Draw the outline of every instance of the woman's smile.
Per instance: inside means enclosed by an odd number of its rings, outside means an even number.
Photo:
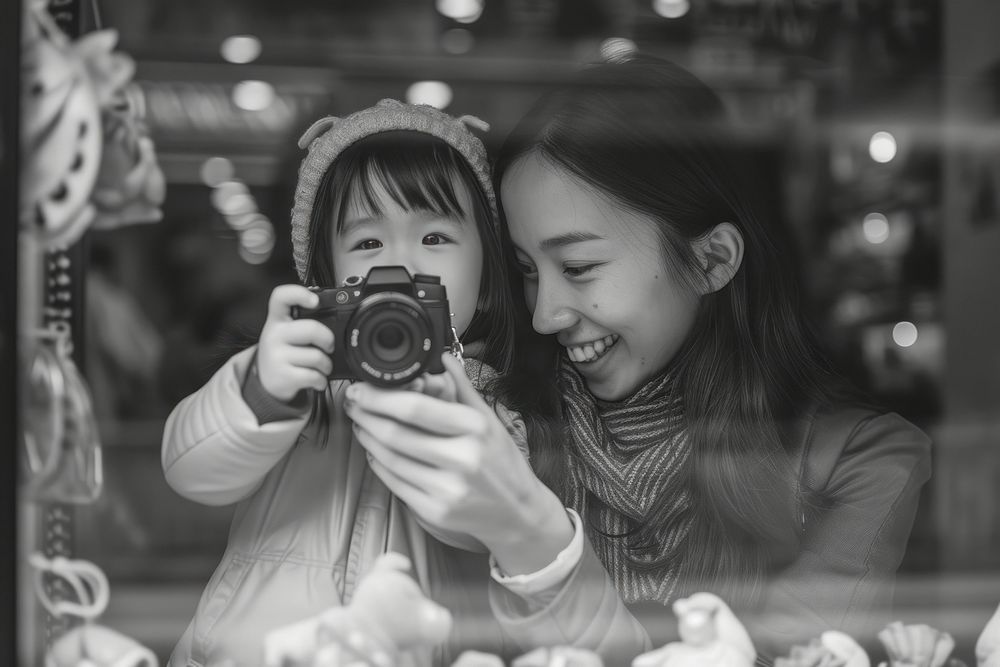
[[[573,345],[566,345],[564,346],[571,361],[580,364],[586,364],[593,363],[604,357],[619,340],[619,336],[613,334],[591,341]]]

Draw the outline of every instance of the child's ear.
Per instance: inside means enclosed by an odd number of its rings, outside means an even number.
[[[744,249],[744,241],[741,233],[733,223],[725,222],[717,225],[695,241],[694,245],[705,279],[703,294],[713,293],[725,287],[737,273],[742,261]]]

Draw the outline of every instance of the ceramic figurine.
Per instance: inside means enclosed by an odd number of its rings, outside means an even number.
[[[126,89],[136,70],[133,58],[113,50],[119,37],[114,29],[97,30],[72,41],[58,26],[48,12],[46,0],[24,0],[22,55],[22,157],[19,218],[21,227],[34,235],[45,248],[58,248],[73,244],[93,223],[105,227],[160,219],[159,207],[165,197],[165,181],[153,154],[152,144],[139,120],[141,109],[136,88]]]
[[[603,667],[603,661],[598,654],[590,650],[562,645],[537,648],[514,659],[510,667]]]
[[[95,229],[109,229],[129,224],[157,222],[162,218],[162,206],[166,193],[166,181],[157,161],[154,146],[145,123],[145,104],[142,92],[134,83],[121,89],[103,113],[104,143],[100,168],[91,200],[96,208],[96,216],[92,224]]]
[[[505,664],[501,658],[495,654],[471,650],[465,650],[458,658],[455,662],[453,662],[451,667],[505,667]]]
[[[864,649],[849,635],[843,632],[834,630],[829,630],[822,633],[820,637],[820,643],[825,647],[836,657],[843,660],[844,667],[870,667],[870,658]]]
[[[39,551],[28,555],[28,563],[32,568],[35,593],[42,608],[55,619],[72,619],[78,623],[53,641],[44,655],[44,667],[158,667],[157,657],[151,650],[129,637],[115,630],[95,623],[106,608],[110,599],[110,588],[108,580],[102,569],[90,561],[59,556],[49,558]],[[45,581],[56,576],[65,584],[65,590],[73,592],[53,598]]]
[[[796,646],[791,649],[788,656],[777,658],[774,663],[774,667],[870,667],[870,661],[868,655],[854,639],[843,632],[830,630],[825,632],[818,638],[814,639],[804,646]]]
[[[158,661],[153,652],[133,639],[111,628],[91,623],[85,623],[67,632],[54,641],[45,656],[45,667],[158,667]]]
[[[632,667],[752,667],[756,658],[756,651],[746,630],[725,602],[714,594],[702,592],[677,601],[673,605],[673,610],[677,617],[680,640],[639,656],[632,661]]]
[[[414,579],[407,573],[411,566],[408,558],[398,553],[389,553],[380,556],[358,584],[352,600],[345,606],[332,608],[318,615],[268,633],[264,640],[265,664],[269,667],[338,667],[370,665],[377,667],[392,667],[400,654],[421,647],[430,647],[442,643],[451,631],[452,619],[448,610],[425,597]]]
[[[836,657],[830,650],[823,646],[818,638],[812,640],[806,645],[793,646],[788,655],[776,658],[773,667],[843,667],[845,661],[841,658]]]
[[[889,658],[888,667],[941,667],[946,664],[955,644],[951,635],[924,624],[907,625],[895,620],[878,633],[878,638],[884,647]],[[887,663],[881,663],[879,667],[884,667]]]
[[[977,641],[975,648],[978,667],[1000,667],[1000,604],[985,626]]]

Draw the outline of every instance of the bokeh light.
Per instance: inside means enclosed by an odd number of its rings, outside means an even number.
[[[211,194],[211,200],[213,205],[217,211],[223,211],[226,201],[231,197],[242,194],[247,194],[249,191],[248,187],[241,181],[237,180],[228,180],[217,185]]]
[[[453,98],[453,93],[451,87],[446,83],[439,81],[420,81],[412,84],[406,91],[406,101],[412,104],[426,104],[441,109],[445,109],[451,102]]]
[[[912,322],[906,321],[900,321],[892,328],[892,338],[896,345],[906,348],[911,346],[917,341],[918,335],[917,327]]]
[[[268,108],[274,100],[276,94],[273,86],[268,82],[256,80],[246,80],[235,84],[233,91],[233,101],[236,106],[246,111],[259,111]]]
[[[881,213],[873,212],[866,215],[863,221],[862,226],[863,235],[868,242],[872,244],[880,244],[888,240],[890,233],[890,227],[887,217]]]
[[[259,218],[257,224],[245,230],[241,234],[241,244],[249,250],[257,253],[268,252],[273,248],[274,242],[274,234],[271,226],[269,222],[266,218]],[[261,221],[267,224],[260,224]]]
[[[690,4],[689,0],[653,0],[652,7],[655,13],[665,18],[672,19],[680,18],[687,14],[690,9]]]
[[[264,215],[257,211],[253,210],[245,213],[227,216],[226,220],[231,228],[237,231],[242,231],[251,227],[261,225],[262,221],[269,224],[270,222]]]
[[[239,246],[238,251],[241,258],[251,264],[262,264],[271,256],[275,243],[274,229],[270,220],[261,214],[253,219],[253,224],[240,232]]]
[[[220,202],[220,206],[218,210],[227,217],[244,215],[252,213],[257,211],[256,201],[249,193],[235,193]]]
[[[895,138],[890,132],[880,131],[873,134],[869,142],[869,153],[872,159],[880,163],[886,163],[890,161],[895,157],[897,150],[897,143]]]
[[[482,14],[484,6],[484,0],[436,0],[436,7],[438,12],[444,16],[460,23],[472,23],[479,19]]]
[[[217,156],[206,159],[203,163],[200,170],[200,176],[203,183],[208,186],[213,188],[233,178],[234,172],[234,167],[231,161],[224,157]]]
[[[226,61],[237,64],[244,64],[252,62],[258,58],[262,50],[262,46],[261,42],[257,37],[250,35],[235,35],[227,38],[221,43],[220,51],[222,56]]]
[[[265,263],[269,259],[270,253],[260,253],[249,249],[240,243],[237,250],[241,259],[249,264],[258,265]]]

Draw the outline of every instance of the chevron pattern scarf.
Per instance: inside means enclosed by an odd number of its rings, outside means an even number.
[[[565,453],[567,474],[563,502],[579,512],[596,553],[612,577],[623,600],[627,602],[650,601],[670,602],[679,579],[676,567],[643,567],[644,563],[655,562],[673,553],[687,534],[690,524],[690,497],[680,481],[690,452],[683,426],[683,408],[681,399],[673,389],[673,377],[667,374],[654,377],[624,401],[611,403],[599,401],[590,394],[583,379],[571,365],[564,363],[559,375],[566,411],[569,447]],[[670,519],[659,524],[664,527],[652,535],[654,543],[650,549],[642,549],[628,533],[647,523],[657,500],[665,495],[671,497],[664,510]]]

